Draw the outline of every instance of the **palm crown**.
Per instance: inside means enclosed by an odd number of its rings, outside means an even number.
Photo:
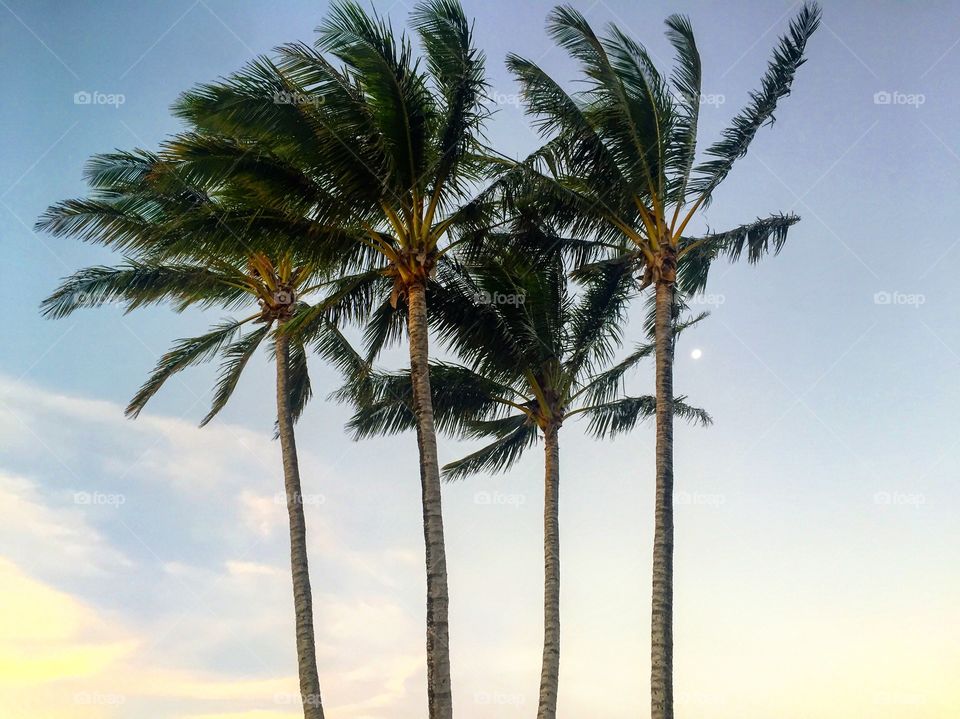
[[[434,0],[419,4],[411,16],[422,45],[425,63],[414,59],[410,40],[377,15],[370,16],[352,1],[335,5],[319,29],[315,48],[296,43],[279,48],[275,59],[261,58],[224,81],[185,93],[174,110],[196,129],[171,141],[167,149],[182,161],[189,176],[206,184],[227,180],[257,203],[255,217],[237,217],[247,230],[268,237],[282,229],[320,247],[320,256],[341,266],[378,271],[361,279],[370,283],[385,275],[391,280],[393,304],[409,284],[427,280],[448,237],[483,208],[465,201],[472,184],[481,177],[484,165],[479,153],[481,125],[486,117],[484,55],[472,46],[472,31],[457,2]],[[325,54],[343,63],[336,68]]]
[[[750,261],[782,246],[788,228],[799,219],[793,215],[775,215],[727,231],[695,239],[683,234],[698,209],[706,205],[737,159],[744,156],[759,127],[772,121],[778,101],[789,93],[796,70],[802,64],[806,41],[819,25],[819,8],[806,4],[779,43],[759,89],[718,140],[706,149],[707,160],[695,163],[702,77],[700,57],[688,18],[676,14],[667,19],[667,36],[676,53],[676,66],[668,80],[658,71],[644,47],[613,25],[605,37],[598,36],[580,13],[570,7],[559,7],[551,14],[548,27],[553,39],[579,63],[587,89],[571,95],[533,62],[511,54],[507,64],[521,84],[527,111],[548,142],[499,183],[508,198],[570,230],[575,237],[591,237],[616,255],[633,257],[647,285],[661,278],[673,283],[679,263],[681,287],[693,291],[703,288],[711,261],[722,254],[737,259],[746,247]]]
[[[596,276],[577,293],[571,293],[565,268],[557,252],[535,260],[533,255],[510,252],[469,264],[442,263],[440,270],[443,281],[432,297],[432,320],[442,339],[466,364],[434,363],[430,371],[438,428],[464,438],[494,438],[491,444],[444,468],[450,479],[472,473],[507,469],[541,433],[556,431],[566,419],[581,414],[589,420],[588,430],[597,437],[627,432],[656,409],[651,396],[626,397],[621,394],[625,375],[653,353],[653,345],[644,342],[618,363],[613,359],[621,339],[620,327],[634,287],[612,268]],[[374,372],[350,382],[336,394],[339,399],[354,402],[358,408],[348,426],[358,438],[415,428],[408,371],[394,373]],[[681,401],[676,406],[679,415],[708,424],[709,415]]]

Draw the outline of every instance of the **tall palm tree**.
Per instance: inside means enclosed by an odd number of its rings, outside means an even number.
[[[560,660],[560,629],[559,434],[564,421],[579,415],[589,419],[588,430],[598,437],[626,432],[655,411],[655,400],[650,396],[624,397],[619,393],[625,373],[653,352],[652,345],[641,345],[624,360],[614,364],[612,358],[620,338],[619,328],[634,284],[616,269],[601,273],[576,296],[572,297],[559,253],[541,262],[525,252],[492,257],[467,269],[446,262],[441,269],[444,281],[434,304],[434,322],[447,343],[468,365],[436,363],[431,368],[434,408],[440,428],[459,437],[494,439],[489,445],[443,468],[448,480],[479,472],[506,470],[518,460],[525,449],[542,437],[545,451],[544,516],[544,637],[538,715],[539,719],[553,719],[556,715]],[[415,405],[406,370],[398,373],[370,373],[357,382],[347,384],[336,396],[358,407],[349,424],[357,438],[415,428]],[[707,413],[684,404],[681,397],[673,404],[678,415],[709,423]]]
[[[711,262],[721,256],[736,260],[745,252],[751,263],[783,247],[789,227],[800,219],[794,215],[774,215],[724,232],[689,238],[685,233],[692,219],[705,207],[737,159],[745,155],[760,126],[771,123],[778,102],[788,95],[808,40],[821,21],[817,5],[805,4],[777,45],[760,86],[718,141],[706,149],[707,159],[696,165],[695,156],[701,93],[701,62],[689,19],[676,15],[667,18],[667,36],[676,53],[676,68],[667,80],[659,73],[644,47],[612,24],[605,35],[598,35],[582,15],[568,5],[554,10],[547,21],[550,35],[580,65],[585,89],[572,95],[533,62],[511,54],[507,64],[520,83],[527,109],[547,142],[500,182],[508,197],[521,196],[528,212],[536,211],[580,238],[590,238],[608,251],[618,265],[639,273],[655,295],[655,336],[657,409],[656,496],[652,602],[651,701],[652,719],[673,719],[672,657],[673,535],[673,337],[671,313],[677,288],[689,292],[703,289]]]
[[[179,340],[160,360],[152,373],[125,410],[128,416],[136,418],[149,400],[170,377],[189,366],[221,356],[222,362],[211,409],[201,422],[202,427],[211,421],[228,402],[247,363],[259,347],[269,338],[276,365],[277,434],[280,440],[289,528],[299,679],[304,715],[308,719],[323,719],[323,714],[314,638],[312,596],[309,572],[300,473],[293,425],[311,395],[305,347],[281,330],[298,309],[300,293],[307,289],[311,273],[293,265],[289,256],[275,264],[262,254],[252,255],[245,271],[222,262],[216,270],[196,265],[169,265],[128,263],[115,268],[93,267],[71,275],[43,304],[43,313],[52,317],[65,317],[79,307],[118,301],[134,306],[164,299],[175,301],[181,309],[196,303],[226,303],[234,305],[256,300],[258,311],[241,319],[227,319],[200,336]],[[260,325],[244,334],[245,326]]]
[[[298,254],[342,275],[331,289],[338,301],[337,320],[370,320],[366,335],[368,358],[407,331],[416,408],[427,580],[427,668],[429,717],[447,719],[452,715],[449,650],[447,574],[435,424],[431,402],[426,287],[439,259],[469,226],[485,223],[486,203],[470,201],[470,192],[486,171],[480,135],[487,113],[484,55],[473,46],[472,28],[457,0],[422,0],[410,16],[422,49],[422,64],[406,35],[396,33],[389,22],[347,0],[335,3],[320,26],[315,47],[296,42],[277,49],[274,57],[259,57],[237,73],[184,94],[173,109],[191,128],[164,145],[164,157],[176,160],[189,186],[229,188],[231,204],[188,213],[161,233],[145,229],[155,208],[143,208],[138,197],[117,208],[81,202],[63,207],[62,227],[104,244],[175,258],[201,250],[208,256],[236,252],[238,242],[274,257],[296,237]],[[325,306],[292,321],[300,332],[329,308]]]
[[[203,335],[178,341],[162,358],[127,408],[127,415],[135,418],[169,378],[190,366],[220,357],[222,362],[211,409],[200,424],[207,425],[227,403],[251,357],[266,340],[270,342],[276,368],[277,435],[280,439],[289,525],[299,679],[304,715],[310,719],[322,719],[323,713],[315,649],[312,602],[300,475],[293,426],[312,394],[303,339],[285,331],[297,315],[310,311],[312,319],[308,326],[315,345],[326,358],[335,360],[343,370],[352,356],[345,341],[329,320],[305,301],[328,285],[315,258],[304,260],[295,254],[297,243],[288,239],[287,248],[273,259],[252,247],[261,238],[237,236],[212,256],[191,241],[190,228],[211,216],[232,211],[231,188],[193,185],[177,164],[149,152],[96,155],[88,164],[86,175],[93,190],[88,198],[52,205],[37,225],[58,235],[70,235],[123,247],[136,256],[114,267],[97,266],[80,270],[69,277],[42,303],[42,314],[56,319],[82,308],[119,302],[129,311],[145,305],[167,301],[179,312],[191,307],[218,307],[232,312],[254,304],[257,310],[241,319],[227,319]]]

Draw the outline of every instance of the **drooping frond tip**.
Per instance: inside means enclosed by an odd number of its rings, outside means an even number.
[[[744,156],[760,127],[774,122],[774,112],[780,99],[789,95],[796,71],[805,61],[804,55],[807,42],[821,23],[821,9],[816,3],[809,2],[804,4],[797,16],[792,20],[786,34],[781,36],[761,82],[761,89],[750,93],[750,102],[732,121],[731,126],[724,130],[721,139],[707,149],[705,153],[713,158],[701,163],[694,171],[695,177],[690,184],[691,190],[703,198],[705,205],[709,203],[713,191],[728,174],[736,160]]]

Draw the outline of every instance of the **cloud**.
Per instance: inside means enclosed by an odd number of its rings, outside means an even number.
[[[270,438],[227,424],[201,430],[180,419],[152,416],[129,422],[118,404],[67,396],[0,377],[0,426],[10,430],[0,461],[0,669],[6,719],[111,719],[130,716],[146,719],[297,717],[297,686],[287,526],[278,449]],[[418,553],[408,546],[366,545],[361,536],[348,539],[333,512],[319,500],[307,507],[318,649],[325,700],[331,714],[347,719],[421,714],[424,662],[421,612],[410,610],[407,594],[390,595],[404,572],[420,590]],[[306,449],[300,463],[312,477],[331,475]]]
[[[24,478],[7,474],[0,469],[0,546],[9,548],[14,559],[27,560],[34,571],[42,573],[63,573],[100,576],[107,574],[115,567],[131,567],[131,562],[120,550],[108,545],[103,536],[88,523],[83,512],[83,505],[78,505],[72,495],[57,494],[43,491],[36,483]]]

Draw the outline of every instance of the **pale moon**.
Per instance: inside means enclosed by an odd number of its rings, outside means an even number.
[[[700,359],[702,355],[702,350],[698,348],[699,349],[694,349],[691,353],[691,357],[695,360]]]

